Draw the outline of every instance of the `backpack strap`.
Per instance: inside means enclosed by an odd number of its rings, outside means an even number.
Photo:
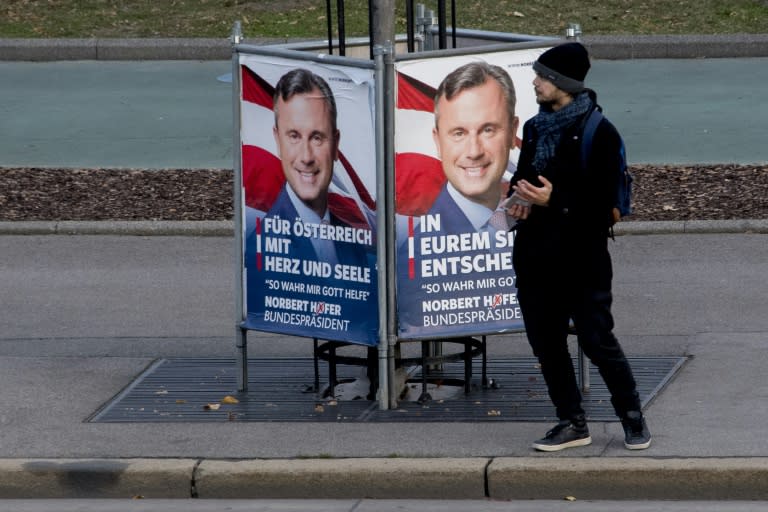
[[[596,130],[603,118],[603,115],[598,108],[594,108],[585,120],[582,132],[581,151],[580,150],[581,165],[582,169],[586,169],[589,156],[590,156],[593,141]]]

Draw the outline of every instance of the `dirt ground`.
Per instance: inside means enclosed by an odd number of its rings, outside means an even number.
[[[232,171],[223,169],[184,170],[180,169],[152,170],[0,168],[0,221],[63,220],[226,220],[232,218]],[[630,168],[635,179],[633,189],[633,213],[626,221],[758,219],[768,218],[768,166],[722,164],[718,165],[676,166],[641,165]]]

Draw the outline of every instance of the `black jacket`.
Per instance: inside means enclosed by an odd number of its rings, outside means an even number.
[[[541,174],[554,184],[549,203],[547,207],[534,205],[528,219],[519,223],[514,248],[514,258],[518,288],[535,279],[540,283],[545,276],[558,280],[600,283],[607,278],[609,288],[611,275],[610,258],[607,251],[607,241],[620,171],[621,160],[620,155],[621,140],[616,128],[604,117],[596,129],[590,154],[585,169],[581,164],[581,138],[586,114],[566,129],[553,158],[549,161]],[[523,178],[539,187],[538,174],[533,164],[538,134],[530,119],[524,127],[524,138],[516,172],[512,179],[511,185]],[[589,91],[596,108],[595,92]]]

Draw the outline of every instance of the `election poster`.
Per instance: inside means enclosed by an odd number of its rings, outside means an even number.
[[[538,111],[532,84],[535,76],[531,65],[546,48],[538,48],[409,60],[396,62],[395,158],[397,306],[399,337],[405,339],[430,339],[498,333],[524,329],[518,302],[512,258],[515,236],[511,221],[499,210],[519,155],[523,123]]]
[[[378,309],[376,263],[376,188],[374,82],[373,70],[270,56],[240,54],[240,120],[243,229],[243,291],[246,313],[245,328],[270,332],[371,345],[378,343]]]

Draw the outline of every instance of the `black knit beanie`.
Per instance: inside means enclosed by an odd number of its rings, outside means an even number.
[[[580,92],[584,89],[584,80],[590,67],[588,52],[582,44],[577,42],[569,42],[554,47],[543,53],[533,65],[534,71],[544,78],[552,82],[555,86],[564,91],[573,94]]]

